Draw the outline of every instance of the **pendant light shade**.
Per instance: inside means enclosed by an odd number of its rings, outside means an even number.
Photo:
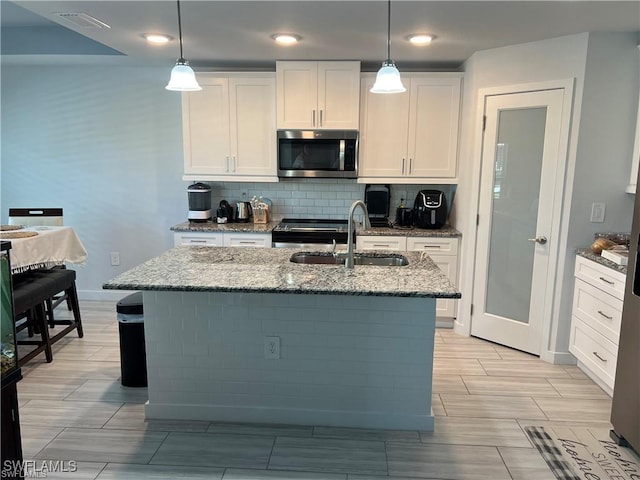
[[[187,61],[183,59],[179,59],[171,71],[171,74],[169,82],[165,88],[172,91],[197,91],[202,90],[196,79],[193,69],[189,66]]]
[[[177,0],[179,34],[180,56],[172,70],[169,82],[165,88],[172,91],[195,91],[202,90],[196,79],[195,74],[193,70],[183,56],[182,32],[181,25],[180,2],[181,1]]]
[[[391,0],[388,0],[388,20],[387,43],[387,60],[383,62],[382,66],[377,74],[375,83],[370,90],[371,93],[382,93],[386,94],[397,93],[401,93],[406,91],[406,89],[403,85],[401,80],[400,73],[390,57],[390,29],[391,7]]]
[[[375,83],[369,91],[373,93],[401,93],[406,91],[406,89],[403,85],[401,80],[400,73],[393,62],[385,61],[377,74]]]

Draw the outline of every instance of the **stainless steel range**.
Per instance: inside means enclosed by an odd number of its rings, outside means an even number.
[[[291,219],[285,218],[276,226],[272,232],[272,237],[273,247],[278,248],[286,247],[291,248],[322,250],[332,250],[334,242],[338,245],[346,245],[348,236],[348,220],[318,219]]]

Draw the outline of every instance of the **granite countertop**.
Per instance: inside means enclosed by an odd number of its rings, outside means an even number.
[[[234,223],[218,224],[212,221],[202,222],[191,222],[187,221],[173,226],[170,230],[177,232],[209,232],[213,233],[226,231],[235,232],[258,233],[269,233],[281,222],[275,221],[266,224],[244,223]],[[430,237],[461,237],[461,233],[455,229],[445,225],[442,229],[428,229],[397,227],[382,227],[366,229],[362,228],[357,228],[356,235],[387,236]]]
[[[613,269],[626,275],[627,273],[627,266],[622,266],[615,263],[598,255],[593,253],[590,249],[578,249],[576,253],[580,256],[586,258],[606,267]]]
[[[382,236],[395,236],[418,237],[460,237],[463,235],[459,231],[449,226],[446,226],[440,229],[424,229],[412,227],[374,227],[367,229],[362,228],[357,231],[357,234],[361,235]]]
[[[420,252],[406,252],[402,254],[411,262],[403,267],[356,266],[353,270],[347,270],[341,265],[316,265],[296,264],[289,261],[291,255],[300,250],[287,248],[273,249],[230,247],[213,247],[179,246],[118,276],[103,285],[105,289],[173,291],[253,292],[299,294],[333,294],[406,297],[461,298],[460,293],[428,255],[421,256]],[[385,257],[389,252],[376,252]]]
[[[269,233],[277,226],[279,222],[271,222],[264,224],[260,224],[251,222],[241,223],[231,223],[219,224],[212,221],[200,222],[194,222],[186,221],[170,228],[170,230],[177,232],[208,232],[213,233],[226,231],[231,232],[262,233]]]

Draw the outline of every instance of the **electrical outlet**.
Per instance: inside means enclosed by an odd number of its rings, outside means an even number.
[[[603,223],[605,219],[606,203],[593,203],[591,213],[590,222],[595,223]]]
[[[264,359],[280,359],[280,337],[264,337]]]
[[[110,255],[111,261],[111,265],[114,266],[119,266],[120,264],[120,253],[118,252],[111,252]]]

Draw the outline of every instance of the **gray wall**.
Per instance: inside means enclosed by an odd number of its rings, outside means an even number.
[[[4,224],[10,207],[64,207],[65,224],[73,226],[89,252],[87,266],[78,268],[78,287],[87,296],[100,295],[102,283],[117,274],[172,247],[172,239],[168,227],[184,219],[184,184],[181,180],[182,166],[180,95],[164,90],[168,73],[167,69],[119,67],[68,67],[2,66],[2,114],[1,217]],[[121,267],[111,267],[109,255],[110,251],[120,251]]]
[[[569,146],[562,227],[564,243],[560,254],[555,302],[548,348],[550,353],[559,352],[559,358],[567,351],[573,286],[574,248],[590,246],[593,232],[606,230],[625,231],[630,228],[633,197],[623,193],[628,182],[633,141],[633,128],[638,101],[638,69],[637,34],[590,34],[586,33],[478,52],[466,63],[459,166],[459,180],[455,210],[456,226],[463,234],[459,279],[463,296],[458,310],[457,329],[465,333],[470,327],[469,310],[472,298],[475,254],[475,224],[480,176],[480,161],[478,147],[481,136],[481,126],[478,121],[482,106],[478,105],[480,89],[503,86],[570,79],[574,79],[574,96]],[[589,220],[591,202],[607,202],[607,216],[605,224],[591,224]],[[603,163],[614,173],[611,178],[604,180]]]

